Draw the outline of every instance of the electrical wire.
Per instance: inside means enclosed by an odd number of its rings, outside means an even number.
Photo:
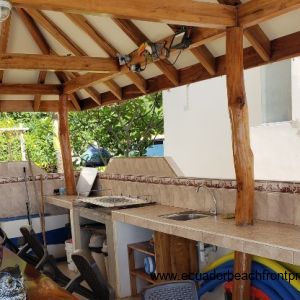
[[[166,64],[167,63],[172,66],[174,66],[177,62],[183,51],[181,49],[173,63],[170,62],[166,60]]]

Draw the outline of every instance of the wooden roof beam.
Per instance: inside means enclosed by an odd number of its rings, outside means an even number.
[[[51,55],[52,51],[47,41],[34,21],[34,19],[22,8],[16,8],[16,10],[22,21],[29,32],[42,53],[46,55]]]
[[[89,74],[81,75],[82,79],[77,79],[76,82],[78,85],[77,89],[80,89],[79,81],[81,81],[83,87],[85,88],[93,85],[97,83],[104,82],[110,80],[116,76],[126,74],[130,78],[144,95],[147,91],[147,85],[146,81],[140,74],[129,71],[127,67],[123,67],[120,73],[113,74],[103,78],[103,77],[100,73],[98,78],[97,75]],[[193,32],[192,43],[188,49],[192,49],[199,46],[203,45],[208,42],[219,38],[225,36],[225,31],[218,29],[198,28],[194,28]],[[133,57],[133,61],[137,60],[141,61],[141,57],[137,57],[136,50],[129,54]],[[159,41],[159,42],[163,42],[167,40],[171,40],[173,37],[173,35]],[[177,49],[173,52],[178,51]]]
[[[273,53],[270,62],[274,62],[300,56],[300,31],[271,41],[271,46]],[[183,69],[179,70],[180,77],[180,81],[179,85],[184,85],[224,75],[226,74],[226,56],[224,55],[216,58],[216,74],[212,76],[204,69],[200,63]],[[244,48],[244,65],[245,69],[261,66],[267,64],[268,62],[262,60],[253,47]],[[167,89],[172,88],[172,84],[162,75],[147,80],[147,93],[152,93]],[[142,95],[133,84],[129,86],[123,87],[123,100],[131,99]],[[109,93],[102,93],[102,105],[110,105],[119,101]],[[87,99],[83,101],[83,109],[93,108],[95,105],[88,99]]]
[[[245,28],[256,25],[260,23],[281,15],[285,14],[296,9],[300,8],[300,0],[249,0],[251,1],[241,4],[238,8],[238,21],[239,25]]]
[[[46,55],[51,54],[56,55],[41,32],[32,18],[25,10],[21,8],[17,8],[17,12],[29,32],[38,46],[41,52]],[[79,102],[79,99],[75,93],[74,95],[70,95],[71,100],[76,110],[81,110]],[[38,111],[41,104],[41,96],[37,94],[34,98],[34,111]],[[41,70],[39,77],[38,83],[44,83],[46,76],[47,72]],[[61,72],[56,72],[56,75],[62,84],[64,79],[66,78],[66,74]]]
[[[74,107],[77,111],[81,111],[80,102],[80,100],[76,93],[74,93],[69,95],[69,99],[72,103]],[[61,84],[65,84],[69,79],[66,73],[62,72],[56,72],[56,75]]]
[[[0,45],[0,54],[5,54],[7,49],[8,42],[10,29],[11,17],[11,15],[9,18],[2,23],[1,28]],[[0,83],[4,82],[3,81],[4,71],[2,70],[0,70]]]
[[[57,25],[48,18],[42,12],[28,8],[28,12],[33,19],[38,23],[46,30],[62,45],[76,56],[87,56],[84,50],[83,50],[68,37]],[[97,44],[110,54],[115,54],[115,52],[111,45],[107,43],[101,35],[97,32],[91,26],[85,19],[85,18],[79,15],[69,14],[71,15],[67,15],[73,22],[83,30],[91,37],[92,37]],[[100,98],[98,92],[92,88],[89,88],[87,92],[89,93],[96,103],[100,103]],[[111,87],[113,84],[111,82]],[[74,102],[74,96],[73,99]]]
[[[92,38],[111,58],[116,57],[118,52],[112,45],[108,43],[106,39],[90,24],[86,18],[80,15],[76,14],[66,14],[67,17],[76,25]],[[119,87],[117,85],[113,80],[110,80],[102,83],[116,96],[121,100],[122,94],[122,89]],[[139,89],[140,87],[139,81],[142,79],[140,79],[135,77],[131,77],[133,78],[133,82]],[[141,89],[142,92],[145,92],[145,89]]]
[[[255,25],[244,30],[244,35],[262,59],[266,62],[270,60],[271,54],[271,44],[269,39],[267,36],[260,27],[259,25]]]
[[[0,112],[36,112],[33,107],[34,107],[34,102],[30,100],[0,100]],[[40,112],[58,112],[58,105],[59,101],[55,100],[42,100],[38,110]],[[68,106],[69,111],[73,111],[75,110],[71,102],[70,103],[69,101]]]
[[[42,52],[44,54],[50,54],[57,55],[51,48],[33,19],[24,9],[18,9],[17,10],[25,25],[29,31]],[[59,29],[54,23],[49,20],[43,15],[39,13],[39,17],[35,20],[42,26],[51,34],[55,37],[60,36],[59,42],[63,44],[64,48],[65,46],[68,50],[68,46],[72,44],[71,48],[76,49],[75,51],[79,53],[85,53],[80,49],[76,45],[68,41],[68,37],[62,32]],[[91,87],[85,90],[99,106],[101,103],[101,95],[93,88]],[[78,74],[74,74],[74,76],[81,76]],[[71,76],[71,73],[66,75]]]
[[[66,15],[71,21],[88,35],[94,42],[108,54],[110,58],[116,58],[117,56],[118,51],[109,43],[107,41],[89,22],[84,16],[76,14],[66,14]],[[103,83],[117,98],[121,100],[122,98],[122,89],[112,80],[107,80],[109,81]]]
[[[216,73],[216,65],[215,58],[209,50],[205,45],[199,46],[201,47],[191,49],[192,54],[194,55],[201,64],[207,71],[210,75],[215,75]]]
[[[8,94],[15,95],[58,95],[62,94],[62,87],[61,85],[51,84],[3,84],[1,85],[0,86],[0,95],[10,95]]]
[[[30,54],[14,54],[6,54],[0,55],[0,69],[4,70],[7,69],[15,69],[34,70],[57,71],[84,71],[102,73],[111,73],[119,71],[119,66],[117,60],[108,58],[89,57],[61,56],[48,55]]]
[[[99,82],[101,79],[108,79],[107,74],[87,73],[83,75],[76,76],[64,84],[64,93],[68,94],[73,93],[78,90],[81,89],[87,88],[94,84]]]
[[[41,102],[42,95],[35,95],[34,98],[34,111],[38,111],[40,106]],[[39,74],[38,80],[38,84],[43,84],[45,83],[46,75],[47,77],[47,72],[45,71],[41,71]]]
[[[161,0],[112,0],[108,1],[104,0],[85,1],[77,0],[70,1],[66,0],[12,0],[12,5],[19,6],[29,7],[37,9],[53,10],[67,12],[99,14],[109,15],[113,17],[127,19],[135,19],[158,22],[163,22],[172,24],[196,26],[201,27],[211,27],[209,28],[219,27],[236,26],[236,8],[225,5],[220,5],[212,3],[198,2],[191,0],[182,1],[174,0],[163,1]]]
[[[247,28],[243,31],[245,36],[260,56],[264,61],[268,61],[270,60],[271,52],[270,41],[267,36],[260,27],[259,25],[254,25],[254,26]],[[242,2],[239,0],[218,0],[219,3],[231,5],[240,5]]]
[[[117,57],[117,50],[109,43],[108,42],[90,23],[84,16],[78,14],[66,13],[65,15],[77,26],[87,34],[93,41],[111,57]]]
[[[55,38],[59,43],[73,54],[79,56],[83,56],[86,54],[85,53],[80,47],[70,40],[68,36],[51,20],[44,14],[41,12],[37,10],[31,9],[27,9],[26,11],[36,23],[40,24],[43,28]]]

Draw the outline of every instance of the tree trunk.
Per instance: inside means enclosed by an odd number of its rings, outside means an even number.
[[[243,51],[243,29],[239,27],[227,28],[226,39],[226,58],[227,80],[228,104],[232,130],[232,141],[234,161],[237,184],[237,193],[235,219],[237,225],[249,225],[253,224],[254,183],[254,169],[253,154],[251,150],[250,141],[249,119],[244,82]],[[245,253],[235,252],[234,274],[251,273],[251,255]],[[250,299],[250,280],[234,280],[233,300],[245,300]]]
[[[66,95],[60,95],[59,104],[59,136],[63,161],[64,172],[66,189],[68,195],[76,195],[76,190],[74,173],[72,161],[71,149],[69,132],[68,121],[68,106],[67,108],[68,96]]]

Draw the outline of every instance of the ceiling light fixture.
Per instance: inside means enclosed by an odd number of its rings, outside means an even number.
[[[11,5],[10,1],[6,0],[0,0],[0,22],[4,22],[10,15],[12,8],[12,3]]]

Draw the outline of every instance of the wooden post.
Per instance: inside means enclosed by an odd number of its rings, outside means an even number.
[[[249,119],[244,82],[243,49],[243,29],[239,27],[227,28],[226,37],[226,59],[227,81],[228,102],[232,131],[232,140],[234,161],[237,184],[237,194],[235,215],[236,225],[249,225],[253,224],[254,183],[254,167],[253,154],[251,150],[250,141]],[[251,255],[245,253],[235,252],[234,274],[250,273],[251,269]],[[250,281],[242,280],[234,280],[233,300],[245,300],[250,299]]]
[[[76,190],[74,173],[72,161],[71,150],[69,131],[68,122],[68,95],[60,95],[59,102],[59,136],[63,161],[64,173],[65,179],[65,183],[67,195],[76,195]]]

